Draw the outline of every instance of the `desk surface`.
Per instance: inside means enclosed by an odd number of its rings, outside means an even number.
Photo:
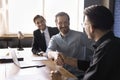
[[[0,38],[11,38],[18,37],[18,35],[16,34],[2,34],[1,36],[0,34]],[[24,34],[24,37],[33,37],[33,35],[31,34]]]
[[[66,78],[77,78],[72,74],[68,72],[68,71],[61,67],[56,65],[52,60],[35,60],[34,62],[41,64],[45,64],[46,65],[45,67],[37,68],[30,68],[22,69],[18,68],[15,64],[11,63],[6,63],[0,64],[0,80],[50,80],[51,76],[50,78],[50,72],[56,70],[60,71],[60,72],[62,75],[63,76]],[[33,61],[33,57],[34,58],[38,57],[37,58],[39,57],[34,55],[31,53],[31,48],[24,48],[24,51],[17,51],[17,49],[13,49],[16,51],[17,55],[17,56],[24,57],[24,61],[28,62]],[[10,57],[9,51],[8,49],[0,49],[0,56],[4,56],[9,55]]]

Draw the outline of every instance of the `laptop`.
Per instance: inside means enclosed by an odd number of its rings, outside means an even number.
[[[19,62],[16,54],[15,50],[13,50],[12,49],[11,54],[13,61],[13,63],[17,66],[22,69],[27,68],[38,67],[36,68],[45,67],[45,65],[43,64],[39,65],[41,64],[37,64],[33,62],[27,63],[26,64],[23,60],[22,63]]]

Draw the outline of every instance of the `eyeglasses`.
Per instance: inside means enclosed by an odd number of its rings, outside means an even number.
[[[91,25],[88,23],[82,22],[84,23],[81,23],[82,28],[86,28],[84,27]]]

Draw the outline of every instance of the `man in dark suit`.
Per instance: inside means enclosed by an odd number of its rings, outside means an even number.
[[[32,50],[33,54],[41,55],[45,52],[48,45],[49,41],[51,37],[59,32],[57,28],[55,27],[50,27],[46,26],[46,21],[43,16],[37,15],[36,15],[33,20],[33,21],[38,28],[38,29],[33,32],[33,37],[32,46]]]

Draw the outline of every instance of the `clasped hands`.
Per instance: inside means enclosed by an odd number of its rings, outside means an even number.
[[[66,60],[66,56],[62,55],[64,54],[60,52],[55,51],[57,52],[49,52],[53,55],[52,56],[50,55],[48,56],[52,58],[52,59],[57,65],[62,66],[64,65]],[[64,78],[59,71],[51,71],[51,80],[65,80],[62,78]]]
[[[63,53],[59,52],[56,52],[55,56],[54,54],[54,61],[57,65],[62,66],[65,64],[65,55],[64,57]]]

